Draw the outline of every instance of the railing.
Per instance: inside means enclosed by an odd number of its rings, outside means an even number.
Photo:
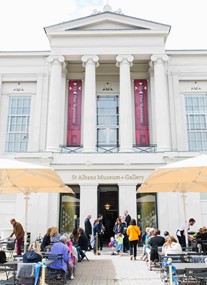
[[[118,153],[119,151],[119,146],[115,145],[97,145],[97,152],[104,153]]]
[[[135,152],[142,153],[155,153],[156,151],[156,149],[157,145],[153,144],[154,145],[145,146],[141,146],[133,145],[133,149]]]
[[[96,148],[97,152],[100,153],[118,153],[119,151],[119,145],[97,145]],[[155,153],[156,151],[156,145],[142,146],[133,145],[133,151],[137,153]],[[82,145],[78,146],[72,146],[60,145],[61,153],[78,153],[82,152],[83,148],[83,146]]]
[[[83,146],[72,146],[60,145],[61,153],[77,153],[82,152]]]

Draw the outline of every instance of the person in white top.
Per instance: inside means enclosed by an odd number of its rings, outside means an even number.
[[[182,248],[180,244],[180,243],[177,242],[176,238],[170,235],[168,235],[163,246],[162,247],[162,254],[166,256],[168,254],[178,254],[182,253]]]
[[[181,246],[182,247],[186,247],[186,237],[185,239],[186,233],[188,236],[188,232],[190,228],[191,225],[192,227],[195,223],[196,222],[194,218],[190,218],[188,223],[187,230],[187,234],[186,232],[185,225],[181,225],[178,229],[176,233],[178,240]],[[189,235],[188,238],[189,240]]]

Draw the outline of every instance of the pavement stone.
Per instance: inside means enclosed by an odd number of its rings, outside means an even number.
[[[124,253],[123,256],[119,256],[111,255],[111,250],[108,248],[103,248],[103,251],[101,251],[101,255],[94,255],[93,251],[87,252],[88,262],[85,258],[82,262],[77,263],[75,273],[75,278],[72,280],[67,280],[67,285],[164,285],[160,278],[160,274],[159,270],[148,271],[147,267],[146,262],[140,260],[142,253],[140,248],[138,251],[138,257],[136,261],[131,261],[130,258],[129,253]],[[2,271],[0,274],[0,279],[5,279],[5,275]]]
[[[75,279],[67,281],[67,285],[75,285],[79,284],[84,285],[136,285],[164,285],[160,278],[160,274],[159,270],[154,271],[150,271],[147,269],[146,262],[140,260],[141,255],[141,251],[136,261],[131,261],[128,253],[126,253],[122,256],[117,256],[111,255],[111,251],[108,248],[101,251],[101,255],[94,255],[93,252],[87,252],[87,257],[89,258],[89,262],[85,259],[76,265]]]

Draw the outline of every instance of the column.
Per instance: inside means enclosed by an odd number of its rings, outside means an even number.
[[[129,213],[131,217],[137,220],[137,216],[136,201],[136,185],[119,185],[119,215],[122,215],[126,209]]]
[[[93,225],[93,221],[97,218],[97,185],[81,185],[80,188],[80,228],[81,226],[84,230],[84,222],[88,214],[90,214],[92,215],[91,222]]]
[[[154,95],[155,103],[155,115],[156,133],[157,147],[157,151],[163,152],[164,151],[170,151],[171,149],[170,125],[169,109],[169,105],[167,85],[165,70],[165,63],[168,59],[168,55],[152,55],[151,58],[152,62],[154,62],[154,87],[155,97]]]
[[[134,59],[132,55],[118,55],[116,58],[117,62],[117,66],[119,66],[120,70],[120,84],[119,107],[119,134],[120,152],[131,152],[133,151],[132,146],[133,148],[133,134],[132,130],[133,126],[132,121],[132,98],[131,85],[130,68],[132,65],[133,59]]]
[[[85,68],[85,87],[84,94],[83,127],[83,152],[95,152],[96,150],[97,138],[97,115],[96,104],[97,100],[96,95],[96,68],[98,65],[99,56],[93,55],[91,56],[82,56],[82,61]]]
[[[62,68],[64,61],[64,57],[62,56],[50,56],[47,61],[51,64],[50,77],[49,100],[48,106],[48,110],[47,133],[47,139],[46,150],[55,152],[59,151],[60,137],[60,132],[63,127],[61,124],[62,111],[61,106],[62,106],[61,101],[64,97],[62,93]]]

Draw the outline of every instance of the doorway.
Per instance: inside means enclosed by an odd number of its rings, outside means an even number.
[[[110,241],[110,237],[114,236],[113,229],[113,227],[118,216],[119,216],[118,201],[118,185],[99,185],[98,188],[98,216],[99,214],[103,215],[103,223],[105,228],[104,241],[104,242],[108,243]]]

